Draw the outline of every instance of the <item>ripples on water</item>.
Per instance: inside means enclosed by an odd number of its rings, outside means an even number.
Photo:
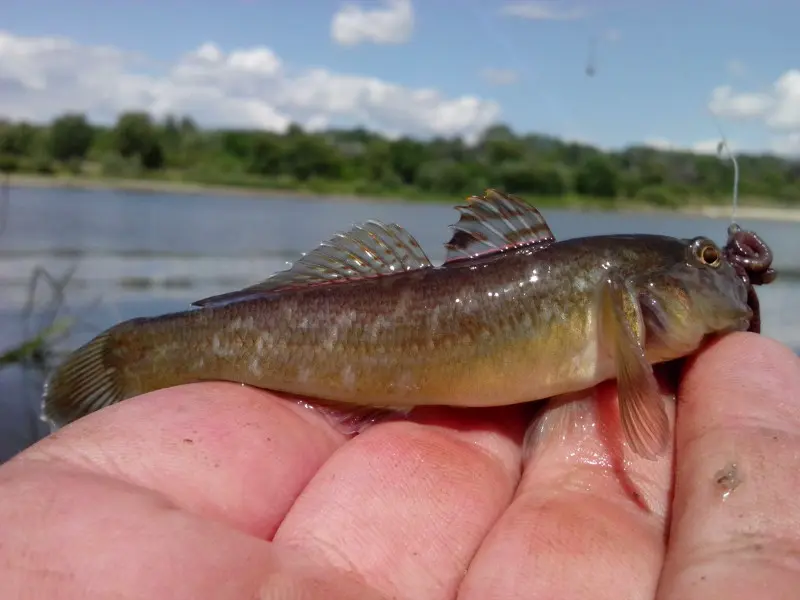
[[[349,228],[353,223],[372,218],[397,222],[415,235],[435,263],[442,261],[450,225],[458,214],[449,206],[382,202],[353,202],[325,200],[226,198],[198,195],[177,195],[23,188],[12,190],[7,227],[0,237],[0,349],[7,349],[24,336],[20,314],[25,304],[31,272],[39,266],[57,278],[76,268],[66,292],[66,308],[79,322],[66,347],[74,347],[119,320],[183,309],[199,298],[249,285],[278,270],[337,231]],[[793,223],[742,221],[742,227],[756,229],[773,248],[782,278],[760,291],[765,334],[800,349],[800,318],[795,308],[800,300],[800,285],[794,276],[800,269],[800,225]],[[704,234],[724,243],[727,221],[683,216],[587,213],[543,210],[558,239],[587,235],[633,232],[656,233],[689,237]],[[47,433],[37,418],[41,377],[12,368],[0,370],[0,461]],[[37,294],[38,309],[31,329],[46,325],[53,316],[47,305],[47,286],[41,286]]]

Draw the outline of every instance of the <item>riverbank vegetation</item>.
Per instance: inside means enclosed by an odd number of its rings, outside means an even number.
[[[610,153],[591,146],[535,134],[520,135],[501,125],[489,128],[475,145],[456,138],[424,141],[410,138],[389,139],[363,129],[307,132],[295,125],[282,134],[258,131],[200,129],[190,118],[168,117],[160,121],[143,112],[123,113],[113,126],[92,125],[82,113],[63,114],[45,127],[23,122],[0,122],[0,171],[13,174],[105,181],[134,180],[305,192],[419,199],[460,197],[493,186],[537,199],[537,203],[574,205],[599,203],[672,207],[730,201],[733,174],[730,162],[713,155],[661,150],[639,145]],[[740,156],[742,197],[752,202],[792,205],[800,199],[800,163],[769,155]]]

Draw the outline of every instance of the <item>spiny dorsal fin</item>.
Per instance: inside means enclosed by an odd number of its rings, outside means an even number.
[[[517,196],[502,193],[493,189],[487,189],[483,196],[472,196],[467,199],[468,205],[455,207],[461,214],[459,221],[451,227],[455,230],[452,237],[445,245],[447,252],[445,263],[463,260],[525,246],[539,245],[543,247],[556,240],[546,221],[539,211]]]
[[[355,226],[345,233],[338,233],[296,262],[288,269],[279,272],[264,281],[237,291],[213,296],[194,302],[195,306],[219,305],[261,294],[322,284],[328,284],[389,275],[405,271],[430,267],[432,264],[414,237],[399,225],[370,220],[363,224]]]

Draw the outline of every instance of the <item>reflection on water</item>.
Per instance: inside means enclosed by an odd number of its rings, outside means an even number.
[[[38,266],[57,278],[74,269],[59,313],[73,315],[77,324],[64,350],[82,343],[101,330],[124,319],[185,309],[196,299],[248,285],[265,278],[334,233],[371,217],[401,224],[417,238],[435,263],[444,259],[444,243],[457,216],[452,207],[394,203],[344,202],[325,200],[226,198],[68,190],[16,189],[12,192],[7,229],[0,238],[0,351],[25,338],[25,323],[19,318],[26,303],[31,272]],[[659,233],[688,237],[704,234],[724,243],[727,221],[681,216],[574,213],[547,210],[545,215],[558,238],[628,232]],[[12,368],[0,370],[0,461],[44,435],[47,431],[37,418],[42,375]],[[800,284],[787,276],[760,290],[765,334],[800,349],[800,319],[795,308],[800,300]],[[756,229],[774,249],[777,269],[800,271],[800,225],[792,223],[742,222],[743,227]],[[37,291],[37,315],[29,328],[35,331],[53,319],[46,286]]]

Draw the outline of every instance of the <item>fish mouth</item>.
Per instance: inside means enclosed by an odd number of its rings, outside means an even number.
[[[751,311],[747,332],[761,333],[761,316],[759,299],[753,286],[767,285],[776,279],[778,272],[772,267],[773,255],[771,249],[758,235],[751,231],[746,231],[733,222],[728,230],[728,240],[723,250],[725,256],[743,282],[747,290],[747,304]]]
[[[740,316],[737,321],[729,330],[732,331],[749,331],[753,324],[753,319],[755,315],[752,309],[749,306],[746,311],[746,316]]]

